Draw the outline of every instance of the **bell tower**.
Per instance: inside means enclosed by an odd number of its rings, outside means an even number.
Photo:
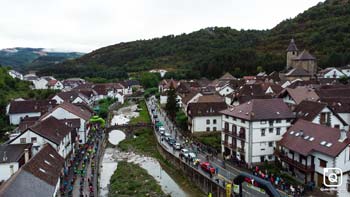
[[[297,58],[298,54],[298,49],[295,43],[293,38],[292,38],[288,47],[287,50],[286,67],[287,71],[288,70],[293,67],[293,63],[292,60],[296,58]]]

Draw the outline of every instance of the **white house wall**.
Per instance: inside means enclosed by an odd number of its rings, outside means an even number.
[[[14,125],[18,125],[20,122],[21,118],[23,118],[27,116],[30,117],[40,117],[41,115],[41,113],[39,112],[35,112],[31,113],[25,113],[13,114],[9,114],[10,124]]]
[[[330,119],[331,127],[335,128],[335,125],[339,125],[340,130],[341,129],[345,129],[348,127],[345,127],[341,121],[334,115],[328,107],[326,107],[320,112],[323,113],[330,113]],[[316,124],[320,124],[320,114],[318,114],[314,119],[312,122]]]
[[[18,172],[18,162],[13,162],[9,163],[0,163],[0,182],[3,181],[5,181],[11,177],[11,175],[12,175],[10,166],[12,165],[13,167],[13,172],[14,174],[17,170]]]
[[[49,143],[57,152],[57,145],[54,143],[33,132],[29,130],[27,130],[27,131],[17,138],[10,143],[11,144],[21,144],[20,139],[25,137],[26,141],[25,143],[31,143],[31,138],[36,138],[36,143],[33,144],[32,150],[32,154],[33,156],[42,148],[44,144]],[[34,148],[37,146],[38,146],[38,149]]]
[[[216,131],[220,131],[222,130],[221,121],[221,115],[219,116],[212,116],[194,117],[192,120],[192,124],[191,131],[192,133],[197,132],[206,132],[208,127],[209,127],[211,132],[212,131],[214,130],[214,127],[216,127]],[[210,124],[207,124],[207,120],[211,121],[210,122]],[[212,123],[215,121],[213,120],[216,120],[216,124]]]
[[[80,119],[80,126],[78,134],[83,143],[85,143],[85,129],[86,131],[86,136],[88,135],[88,131],[86,127],[85,126],[86,120],[83,119],[70,112],[65,110],[61,108],[58,108],[53,111],[46,117],[43,119],[46,119],[51,116],[55,117],[55,118],[60,120],[65,119]]]

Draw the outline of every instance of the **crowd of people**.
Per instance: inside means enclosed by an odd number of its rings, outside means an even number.
[[[91,126],[91,130],[88,136],[88,141],[84,144],[77,144],[71,158],[67,164],[64,168],[63,172],[60,177],[61,183],[60,192],[61,196],[73,196],[73,192],[75,183],[80,178],[79,187],[79,192],[81,197],[94,196],[94,188],[93,184],[95,171],[96,154],[98,150],[99,145],[102,138],[102,131],[97,123]],[[90,170],[90,173],[87,171]]]
[[[304,196],[305,190],[303,185],[299,184],[292,184],[285,180],[281,177],[272,173],[270,173],[267,169],[263,170],[260,169],[259,166],[255,166],[255,167],[253,170],[253,175],[254,175],[268,181],[277,188],[295,197],[299,197]]]

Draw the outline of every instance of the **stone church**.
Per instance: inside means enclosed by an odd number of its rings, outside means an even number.
[[[300,53],[295,43],[294,39],[291,39],[290,43],[287,49],[286,68],[288,70],[297,69],[301,69],[307,71],[311,76],[312,77],[316,75],[317,71],[317,63],[316,58],[311,55],[307,50],[304,50]]]

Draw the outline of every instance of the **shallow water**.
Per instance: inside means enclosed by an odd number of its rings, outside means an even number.
[[[132,152],[123,152],[116,148],[106,148],[102,163],[100,178],[100,196],[103,197],[108,196],[108,186],[110,179],[114,172],[117,168],[118,161],[125,160],[133,163],[138,164],[148,172],[152,176],[156,179],[159,184],[164,192],[173,196],[187,196],[180,186],[164,171],[159,163],[156,159],[136,154]],[[125,138],[125,134],[119,130],[113,130],[109,135],[109,141],[115,145],[116,145]]]

